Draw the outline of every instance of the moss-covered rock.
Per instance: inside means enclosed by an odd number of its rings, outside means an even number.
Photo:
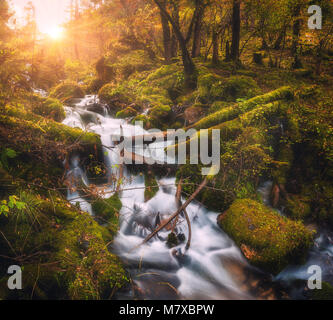
[[[57,99],[52,98],[48,98],[43,101],[44,102],[37,103],[33,106],[32,111],[37,114],[44,117],[53,119],[54,120],[58,122],[62,122],[65,118],[66,116],[64,108],[62,103]]]
[[[223,229],[227,233],[233,238],[244,254],[251,263],[261,268],[274,274],[278,273],[289,264],[299,262],[303,260],[308,250],[313,243],[313,234],[300,222],[296,222],[283,217],[273,210],[255,201],[247,199],[236,200],[228,210],[218,218],[218,223]]]
[[[168,234],[168,237],[166,243],[167,247],[170,248],[176,247],[179,243],[179,241],[177,235],[173,232],[172,232]]]
[[[134,108],[130,107],[126,107],[128,108],[122,110],[118,112],[117,111],[116,118],[124,119],[132,117],[134,117],[136,116],[138,112]]]
[[[132,99],[123,87],[120,86],[116,87],[112,84],[106,84],[100,89],[98,94],[100,99],[102,102],[107,104],[110,112],[114,114],[121,110],[127,106],[132,102],[133,102]]]
[[[292,219],[299,220],[304,220],[310,217],[312,212],[311,213],[311,208],[310,204],[311,200],[309,197],[303,197],[299,195],[289,195],[288,199],[286,200],[285,207],[285,211]]]
[[[82,98],[85,96],[85,92],[83,91],[82,87],[77,84],[74,82],[65,82],[60,84],[53,89],[50,94],[50,97],[58,99],[63,102],[65,102],[71,99],[76,98]]]
[[[261,91],[258,86],[254,79],[244,76],[233,76],[225,81],[221,81],[212,85],[211,92],[212,96],[216,99],[221,100],[234,102],[240,99],[249,99],[261,93]]]
[[[136,116],[132,121],[133,126],[136,122],[142,122],[144,129],[148,130],[149,129],[153,128],[151,121],[151,118],[149,116],[145,115],[140,115]]]
[[[154,174],[150,171],[149,170],[146,174],[145,172],[145,191],[144,195],[145,201],[146,202],[153,198],[159,190],[159,187]]]

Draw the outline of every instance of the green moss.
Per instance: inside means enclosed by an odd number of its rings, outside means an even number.
[[[118,215],[120,210],[122,206],[122,204],[117,193],[109,198],[105,199],[99,198],[92,202],[92,208],[96,216],[102,219],[111,223],[117,222],[118,220]]]
[[[258,96],[253,98],[249,100],[238,104],[238,105],[225,108],[221,110],[202,119],[193,126],[197,129],[203,129],[211,127],[223,122],[234,119],[242,113],[250,111],[259,106],[262,105],[279,100],[286,100],[290,99],[293,95],[291,87],[284,87],[277,90],[264,95]]]
[[[333,286],[326,282],[323,282],[322,284],[322,288],[320,289],[315,289],[310,291],[310,298],[313,300],[333,300]]]
[[[230,103],[229,103],[225,101],[214,101],[210,107],[209,109],[209,113],[214,113],[223,109],[230,106]]]
[[[179,241],[176,234],[174,232],[170,232],[172,233],[169,233],[166,244],[167,244],[168,248],[172,248],[177,246],[179,243]]]
[[[33,106],[32,110],[34,113],[47,118],[50,118],[58,122],[62,122],[65,118],[66,116],[64,108],[62,103],[57,99],[51,98],[49,98],[44,101]]]
[[[146,129],[147,130],[152,128],[151,120],[149,116],[145,115],[140,115],[136,116],[132,121],[133,126],[135,123],[136,122],[142,122],[143,124],[144,129]]]
[[[251,263],[274,274],[278,273],[290,263],[296,263],[303,260],[308,250],[313,243],[313,235],[301,222],[297,222],[287,219],[271,209],[255,201],[247,199],[236,200],[228,210],[224,214],[219,217],[218,222],[225,232],[231,236]]]
[[[101,101],[107,104],[111,112],[115,113],[119,111],[133,102],[132,99],[125,88],[121,86],[116,87],[112,84],[105,84],[100,90],[98,94]]]
[[[294,153],[291,145],[289,144],[284,144],[280,145],[278,149],[279,149],[278,154],[276,158],[274,170],[273,168],[272,172],[272,176],[274,180],[278,185],[283,186],[287,183],[288,175],[292,166],[294,158]]]
[[[154,128],[158,128],[163,130],[167,128],[172,119],[172,111],[170,106],[166,105],[160,105],[153,107],[149,112],[149,117],[151,124]]]
[[[159,187],[154,174],[150,171],[149,170],[146,174],[145,172],[145,191],[144,195],[145,201],[146,202],[153,198],[159,190]]]
[[[74,98],[83,98],[85,95],[85,93],[81,87],[74,82],[65,82],[60,84],[53,89],[50,94],[50,97],[58,99],[63,102],[67,101]]]
[[[8,258],[0,257],[0,266],[4,266],[13,262],[16,255],[13,251],[17,252],[26,257],[21,264],[24,273],[23,290],[12,291],[8,290],[0,291],[1,299],[55,299],[107,299],[115,289],[123,285],[127,280],[125,272],[118,258],[107,250],[106,243],[112,240],[112,236],[107,229],[98,225],[89,214],[82,212],[70,204],[55,192],[50,192],[48,198],[43,198],[33,193],[19,192],[17,197],[26,204],[26,208],[20,211],[12,209],[7,217],[1,217],[2,232],[10,242],[11,246],[1,237],[0,242],[2,251]]]
[[[67,126],[45,118],[15,107],[10,106],[6,106],[4,114],[0,118],[0,123],[9,128],[14,128],[23,132],[28,131],[29,134],[35,135],[35,138],[42,137],[50,139],[56,142],[61,142],[67,144],[73,144],[78,141],[82,148],[94,154],[95,146],[99,147],[101,144],[99,136],[93,133],[87,133],[77,128],[72,128]],[[29,146],[21,146],[24,148]]]
[[[260,94],[260,90],[256,82],[251,78],[244,76],[234,76],[224,81],[220,81],[212,85],[211,89],[211,93],[214,98],[221,100],[229,101],[234,102],[238,99],[248,99]]]
[[[127,107],[127,108],[118,112],[117,111],[116,118],[124,119],[136,116],[138,112],[133,108],[131,107]]]
[[[289,195],[288,199],[286,201],[285,208],[285,212],[292,218],[298,220],[304,220],[310,217],[312,212],[311,213],[311,209],[310,205],[311,199],[307,197],[303,197],[298,195]]]
[[[237,198],[251,197],[256,198],[256,190],[258,186],[259,177],[263,176],[268,174],[272,161],[269,150],[267,148],[267,135],[261,129],[252,127],[244,128],[238,122],[234,121],[227,126],[221,129],[225,136],[229,135],[230,141],[221,140],[221,167],[219,172],[209,183],[208,188],[203,190],[196,198],[203,203],[209,208],[214,210],[221,211],[226,210],[233,201]],[[201,171],[202,165],[193,165],[187,164],[180,167],[177,173],[177,179],[184,178],[184,185],[183,189],[186,194],[192,194],[195,190],[197,185],[201,183],[203,178]]]

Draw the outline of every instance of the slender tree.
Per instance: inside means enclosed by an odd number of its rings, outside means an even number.
[[[240,36],[240,30],[241,22],[240,11],[241,1],[239,0],[233,0],[232,21],[232,35],[231,54],[231,58],[234,62],[235,61],[239,60],[239,56]]]

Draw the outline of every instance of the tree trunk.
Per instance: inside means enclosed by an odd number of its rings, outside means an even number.
[[[226,61],[230,61],[230,45],[228,39],[226,42],[226,46],[225,57],[226,55],[225,59]]]
[[[163,33],[163,37],[164,55],[165,61],[168,63],[170,63],[172,55],[172,47],[171,34],[169,24],[169,22],[166,16],[161,11],[160,13],[161,17],[161,21]],[[164,1],[162,4],[165,9],[166,7],[166,1],[164,0]]]
[[[171,54],[172,58],[177,57],[178,53],[178,45],[177,38],[175,33],[172,28],[171,46]],[[179,7],[177,2],[174,2],[173,4],[173,8],[172,17],[176,24],[179,26]]]
[[[213,52],[212,63],[216,65],[219,63],[219,46],[218,39],[219,41],[218,33],[214,31],[213,32],[212,38],[213,46]]]
[[[194,25],[194,34],[193,38],[192,55],[192,59],[201,55],[201,39],[202,27],[202,23],[204,12],[204,6],[202,5],[200,0],[196,0],[195,20]]]
[[[240,36],[240,0],[233,0],[233,4],[232,25],[232,37],[231,54],[231,58],[234,62],[235,61],[239,60],[239,56]]]
[[[172,26],[180,46],[180,48],[182,52],[182,58],[184,67],[185,85],[188,89],[196,89],[197,87],[197,75],[196,68],[191,57],[187,48],[186,41],[179,27],[179,26],[172,18],[165,8],[161,5],[160,1],[156,0],[153,0],[160,9],[165,16],[169,21]]]
[[[293,24],[293,34],[292,45],[291,49],[294,60],[292,67],[295,69],[301,68],[302,67],[302,63],[299,57],[299,41],[301,26],[300,14],[301,12],[301,6],[298,2],[294,7],[293,16],[294,21]]]

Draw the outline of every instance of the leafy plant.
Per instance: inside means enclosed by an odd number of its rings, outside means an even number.
[[[9,200],[2,200],[0,203],[0,215],[4,214],[7,217],[11,209],[16,209],[19,211],[21,211],[26,208],[26,203],[19,201],[19,199],[17,196],[13,195],[11,196],[9,196]]]
[[[0,166],[8,170],[8,159],[13,159],[17,157],[18,155],[16,151],[10,148],[5,148],[7,149],[2,150],[0,158]]]

